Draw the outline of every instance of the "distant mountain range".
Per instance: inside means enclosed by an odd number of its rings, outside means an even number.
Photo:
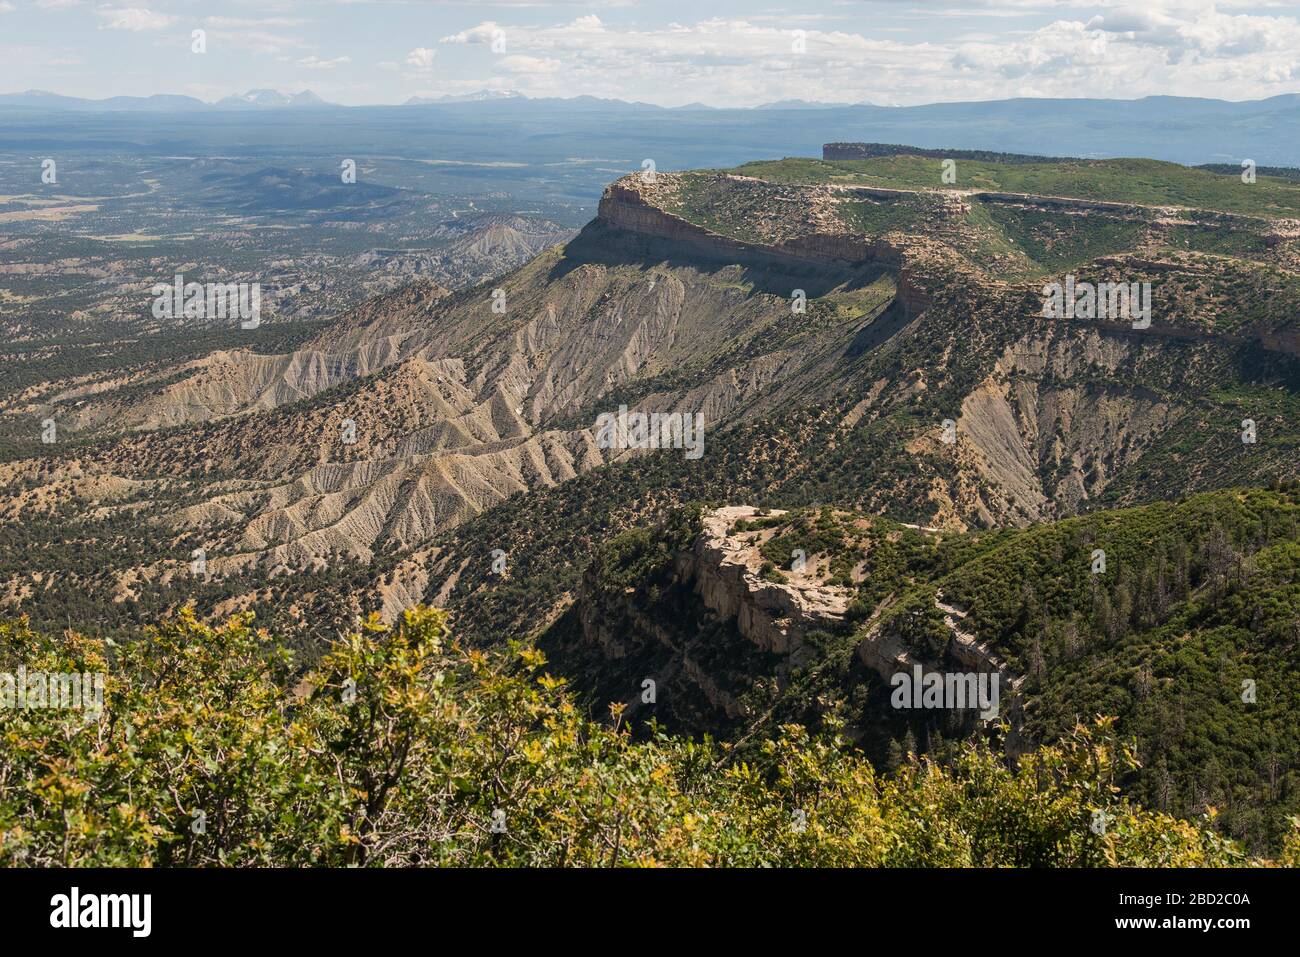
[[[1092,117],[1109,112],[1109,119],[1147,119],[1166,123],[1221,116],[1239,117],[1300,110],[1300,94],[1284,94],[1257,101],[1229,101],[1196,97],[1152,96],[1134,100],[1017,98],[1004,100],[952,102],[888,108],[870,103],[820,102],[797,99],[775,101],[748,108],[719,107],[697,102],[669,108],[637,101],[589,96],[533,98],[514,90],[481,90],[469,93],[409,97],[401,106],[422,106],[453,104],[536,105],[647,110],[662,112],[842,111],[893,116],[926,112],[957,115],[1000,117],[1011,111],[1030,117],[1063,112]],[[254,89],[210,103],[188,95],[117,96],[101,99],[75,97],[39,90],[0,94],[0,107],[11,107],[94,112],[135,111],[202,111],[216,109],[340,108],[347,109],[383,108],[386,104],[346,107],[323,100],[310,90],[290,95],[274,89]]]
[[[0,124],[0,145],[27,147],[47,136],[90,135],[72,117],[114,113],[137,118],[140,128],[132,134],[151,140],[172,125],[193,127],[185,132],[202,139],[208,116],[239,112],[255,125],[265,119],[293,128],[294,141],[303,149],[322,145],[316,112],[329,111],[341,121],[331,125],[329,144],[348,142],[353,152],[372,142],[375,129],[408,144],[415,138],[468,157],[466,136],[472,137],[477,162],[557,162],[573,157],[654,157],[661,170],[733,164],[752,156],[818,155],[824,142],[868,141],[1027,154],[1092,158],[1144,156],[1188,164],[1238,164],[1248,157],[1261,166],[1300,167],[1300,93],[1239,102],[1203,98],[1158,96],[1135,99],[1014,99],[897,106],[825,104],[798,100],[779,101],[752,108],[721,108],[695,103],[672,108],[600,97],[532,98],[509,90],[413,97],[404,104],[347,107],[328,103],[308,92],[289,95],[273,90],[254,90],[210,104],[188,96],[114,97],[95,101],[38,91],[0,95],[0,112],[23,115],[27,125]],[[518,135],[495,139],[485,152],[483,132],[497,130],[505,123]],[[604,184],[595,166],[583,194]],[[429,110],[441,113],[443,122],[428,124],[422,119]],[[46,127],[37,137],[30,127],[32,121]]]
[[[89,112],[180,112],[238,109],[313,108],[336,106],[323,100],[311,91],[289,94],[271,89],[254,89],[242,94],[228,96],[214,103],[209,103],[194,97],[185,95],[158,94],[146,97],[118,96],[101,99],[92,99],[66,96],[46,91],[34,90],[9,94],[0,94],[0,106],[62,111]]]
[[[412,96],[402,105],[426,105],[493,102],[506,100],[556,103],[591,104],[609,105],[614,104],[631,107],[673,111],[720,110],[724,108],[698,102],[673,107],[661,107],[642,102],[584,96],[568,98],[551,98],[535,99],[513,90],[505,91],[481,90],[467,94],[448,94],[436,97]],[[762,104],[752,109],[761,110],[806,109],[818,110],[835,109],[856,106],[868,106],[872,104],[824,103],[795,99]]]
[[[1152,96],[1134,100],[1077,98],[1073,99],[1023,98],[886,107],[866,102],[823,102],[794,99],[775,101],[745,108],[713,106],[700,101],[669,108],[643,102],[590,96],[532,98],[516,90],[480,90],[469,93],[434,96],[413,95],[400,105],[413,106],[472,103],[493,104],[569,104],[575,106],[613,106],[671,112],[703,110],[725,112],[796,110],[847,110],[874,111],[897,114],[917,111],[988,110],[999,114],[1007,109],[1033,111],[1117,109],[1135,111],[1156,120],[1180,119],[1226,113],[1236,115],[1273,112],[1300,108],[1300,94],[1284,94],[1256,101],[1230,101],[1198,97]],[[0,106],[103,112],[116,111],[178,111],[219,109],[332,107],[361,109],[391,105],[382,103],[348,108],[324,100],[310,90],[290,95],[274,89],[253,89],[210,103],[189,95],[114,96],[102,99],[75,97],[39,90],[0,94]]]
[[[332,106],[309,90],[296,94],[285,94],[273,89],[255,89],[240,95],[234,95],[223,98],[214,105],[218,108],[282,108],[286,107],[309,108]]]
[[[856,106],[873,107],[873,104],[865,103],[827,103],[794,99],[771,102],[759,105],[754,109],[765,110],[810,109],[817,110],[848,108]]]
[[[402,105],[425,105],[447,103],[479,102],[512,99],[529,99],[518,91],[501,91],[481,90],[468,94],[447,94],[436,97],[412,96]]]

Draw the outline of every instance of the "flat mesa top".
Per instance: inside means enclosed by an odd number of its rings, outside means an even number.
[[[610,196],[615,204],[633,190],[640,202],[732,240],[771,246],[800,242],[812,236],[839,236],[909,251],[909,255],[943,255],[1000,280],[1033,280],[1105,259],[1128,256],[1138,262],[1190,263],[1197,268],[1265,267],[1280,270],[1288,279],[1300,277],[1300,171],[1270,168],[1192,167],[1146,159],[971,158],[899,153],[853,159],[790,158],[752,162],[730,169],[707,169],[624,178]]]
[[[1005,192],[1161,207],[1180,207],[1268,218],[1300,218],[1300,170],[1296,180],[1257,171],[1252,182],[1243,181],[1243,169],[1232,166],[1201,168],[1148,159],[1045,159],[1040,162],[999,162],[960,158],[952,159],[952,174],[944,178],[944,157],[899,154],[858,159],[823,159],[794,157],[743,164],[728,172],[777,184],[863,186],[908,190],[946,190],[958,192]]]

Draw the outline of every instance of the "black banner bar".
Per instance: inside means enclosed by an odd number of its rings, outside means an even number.
[[[1136,938],[1149,942],[1201,936],[1229,946],[1256,930],[1276,935],[1294,930],[1297,877],[1290,870],[1112,870],[1078,871],[984,870],[677,870],[673,871],[373,870],[94,870],[12,870],[0,872],[0,924],[5,942],[95,938],[130,945],[275,943],[368,944],[434,929],[443,932],[476,928],[494,942],[517,935],[532,940],[548,925],[582,929],[581,939],[596,943],[590,933],[609,933],[611,942],[638,928],[652,939],[669,932],[679,941],[683,926],[698,927],[701,939],[765,938],[777,924],[797,929],[801,938],[841,939],[848,925],[916,932],[918,940],[968,939],[973,925],[993,934],[1049,932],[1059,941]]]

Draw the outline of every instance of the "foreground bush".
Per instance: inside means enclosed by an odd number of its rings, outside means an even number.
[[[1116,781],[1134,762],[1105,719],[1021,760],[1013,770],[985,746],[970,744],[949,768],[911,757],[893,776],[883,777],[830,732],[820,738],[795,725],[742,759],[720,745],[657,734],[638,742],[617,722],[590,721],[534,649],[494,655],[461,648],[451,639],[445,614],[421,607],[390,629],[373,620],[334,647],[312,672],[302,677],[276,642],[241,616],[211,628],[186,611],[123,648],[73,635],[55,639],[32,632],[25,621],[0,625],[0,671],[109,672],[103,711],[0,709],[0,862],[9,865],[316,865],[1063,866],[1209,866],[1251,863],[1234,844],[1194,824],[1129,806],[1119,799]]]

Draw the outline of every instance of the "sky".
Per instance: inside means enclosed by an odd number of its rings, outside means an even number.
[[[37,89],[84,97],[181,93],[210,100],[256,88],[314,92],[329,101],[350,105],[400,103],[411,97],[513,90],[533,97],[591,95],[673,106],[695,103],[739,108],[788,99],[893,105],[1027,96],[1128,98],[1161,94],[1244,100],[1300,91],[1300,3],[1229,0],[1146,0],[1140,4],[1078,0],[808,0],[768,3],[757,0],[666,0],[446,2],[423,0],[0,0],[0,93]],[[192,51],[194,30],[204,30],[206,53]]]

